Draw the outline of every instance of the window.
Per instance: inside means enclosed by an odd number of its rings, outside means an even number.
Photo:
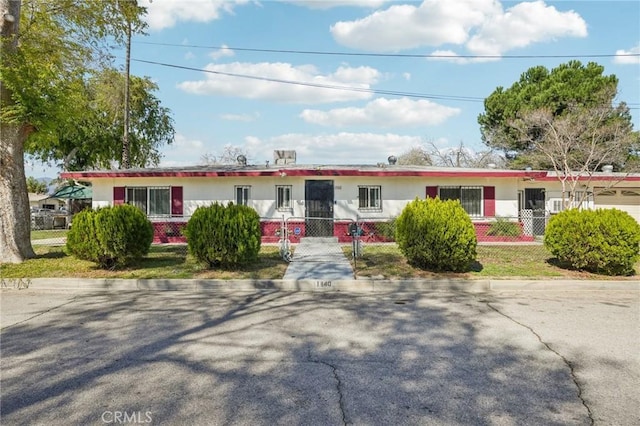
[[[459,187],[439,187],[439,197],[443,200],[459,200],[465,211],[471,216],[482,216],[482,187],[466,187],[463,186]]]
[[[133,205],[137,207],[149,216],[169,216],[171,212],[170,187],[126,187],[126,203]]]
[[[292,192],[292,186],[276,186],[276,206],[277,210],[285,210],[289,211],[292,210],[291,196]]]
[[[381,186],[359,186],[359,210],[382,210],[381,199]]]
[[[235,196],[236,204],[239,205],[247,205],[248,202],[250,197],[250,186],[236,186],[235,189]]]
[[[640,196],[640,189],[622,189],[621,191],[621,195],[624,196],[636,197]]]

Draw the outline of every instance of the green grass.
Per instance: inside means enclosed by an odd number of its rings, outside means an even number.
[[[79,260],[66,254],[63,247],[34,245],[37,257],[18,264],[0,265],[0,278],[54,278],[59,277],[148,279],[157,278],[238,279],[282,279],[288,264],[280,258],[278,247],[263,245],[256,262],[232,270],[216,269],[210,270],[187,255],[187,248],[183,245],[152,245],[149,255],[137,264],[124,269],[114,270],[101,270],[93,262]],[[392,244],[365,244],[362,257],[356,259],[355,268],[358,277],[375,277],[389,279],[425,279],[448,278],[484,279],[535,278],[558,279],[637,279],[637,275],[632,277],[610,277],[584,272],[564,269],[556,265],[551,256],[541,245],[514,245],[478,246],[478,256],[470,271],[465,273],[436,273],[416,268],[408,264],[397,247]],[[347,257],[351,259],[351,245],[344,245],[343,249]],[[43,235],[55,231],[35,231]],[[636,266],[636,273],[640,272],[640,261]]]
[[[432,279],[436,278],[495,279],[534,278],[561,279],[637,279],[637,275],[632,277],[610,277],[587,272],[564,269],[556,265],[553,258],[542,245],[478,245],[477,250],[477,257],[469,272],[461,273],[436,273],[414,267],[407,262],[396,245],[377,245],[373,244],[364,246],[363,256],[357,259],[355,264],[358,277],[375,277],[389,279],[408,279],[417,278]],[[351,247],[344,246],[346,256],[351,257]],[[635,268],[636,274],[640,272],[640,261]]]
[[[256,262],[230,270],[209,270],[186,254],[187,250],[186,246],[180,245],[165,246],[153,245],[148,256],[138,263],[124,269],[112,270],[98,269],[94,263],[77,259],[66,254],[63,247],[43,246],[33,246],[37,256],[20,264],[10,264],[0,265],[0,275],[4,278],[44,278],[48,277],[111,278],[145,279],[158,278],[246,279],[281,279],[286,269],[287,264],[280,258],[278,247],[268,246],[263,246]]]
[[[64,229],[53,229],[49,230],[31,230],[31,240],[52,239],[58,238],[62,240],[62,239],[66,237],[68,230]]]

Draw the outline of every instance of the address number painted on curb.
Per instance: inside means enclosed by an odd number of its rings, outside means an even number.
[[[316,288],[331,288],[332,286],[332,282],[330,281],[316,281]]]

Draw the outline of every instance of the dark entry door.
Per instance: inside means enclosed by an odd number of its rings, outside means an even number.
[[[333,215],[334,193],[334,184],[333,180],[307,180],[305,183],[305,216],[307,217],[305,226],[306,230],[306,236],[311,237],[322,237],[333,236]]]
[[[545,188],[527,188],[524,195],[525,209],[533,210],[533,235],[544,235],[546,220],[545,197]]]

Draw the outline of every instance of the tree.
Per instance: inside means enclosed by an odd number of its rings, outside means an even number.
[[[578,191],[580,185],[588,187],[595,172],[601,170],[603,165],[615,165],[621,170],[631,172],[636,166],[633,162],[632,153],[638,150],[638,136],[632,132],[630,123],[619,117],[627,114],[626,106],[611,107],[608,94],[601,94],[602,98],[601,104],[593,106],[570,105],[560,117],[547,108],[529,111],[508,124],[518,138],[517,142],[528,149],[521,154],[522,159],[534,167],[550,164],[562,186],[562,196],[564,207],[580,207],[586,196],[587,191],[582,190]],[[609,184],[615,184],[614,179]]]
[[[247,154],[242,148],[230,145],[226,145],[222,152],[219,156],[214,153],[206,153],[201,156],[201,162],[206,165],[234,164],[238,162],[238,157],[243,156],[247,159]]]
[[[26,181],[27,189],[28,193],[42,194],[46,194],[48,192],[48,188],[45,182],[39,181],[35,178],[31,176],[29,176]]]
[[[35,255],[30,242],[29,206],[24,165],[24,152],[26,139],[35,132],[50,132],[64,119],[77,97],[75,90],[81,77],[105,62],[108,57],[107,42],[114,39],[117,43],[123,40],[122,23],[122,12],[115,1],[49,0],[0,0],[0,45],[2,53],[0,60],[0,245],[0,262],[17,263]],[[136,7],[131,9],[136,13],[126,17],[138,23],[145,9]]]
[[[496,167],[494,168],[504,168],[506,164],[504,157],[492,149],[476,152],[465,147],[462,141],[460,145],[454,148],[439,149],[432,142],[429,153],[434,165],[444,167],[480,168]]]
[[[408,165],[429,166],[433,165],[432,161],[429,154],[423,147],[417,146],[399,155],[397,159],[397,165]]]
[[[499,153],[492,149],[479,152],[466,148],[462,142],[456,148],[439,148],[432,142],[428,142],[428,148],[421,146],[415,147],[399,155],[397,164],[402,165],[436,166],[443,167],[480,168],[494,167],[503,168],[505,165],[505,159]]]
[[[603,76],[604,67],[592,62],[584,66],[580,61],[570,61],[549,71],[543,66],[532,67],[521,75],[520,79],[509,88],[498,87],[484,102],[485,112],[479,115],[478,120],[482,134],[483,141],[490,147],[504,152],[511,167],[520,168],[527,166],[522,154],[532,150],[531,141],[536,139],[536,128],[532,128],[530,138],[522,138],[520,131],[513,128],[512,122],[532,111],[544,109],[553,117],[560,117],[569,112],[574,105],[585,107],[598,107],[606,103],[613,105],[617,90],[618,79],[613,75]],[[631,118],[623,102],[617,112],[617,118],[630,125]],[[602,97],[603,94],[609,96],[604,101]],[[552,164],[546,164],[547,168]]]
[[[64,170],[84,170],[98,168],[125,167],[121,159],[123,130],[125,126],[122,112],[125,108],[125,98],[121,89],[125,84],[125,76],[120,72],[112,68],[105,68],[87,78],[77,82],[76,101],[65,119],[48,132],[38,132],[28,139],[25,150],[36,158],[49,163],[55,160]],[[162,145],[172,143],[175,132],[169,110],[161,105],[159,99],[152,93],[159,88],[149,77],[130,76],[130,88],[128,145],[129,167],[145,167],[158,165],[161,155],[159,149]]]

